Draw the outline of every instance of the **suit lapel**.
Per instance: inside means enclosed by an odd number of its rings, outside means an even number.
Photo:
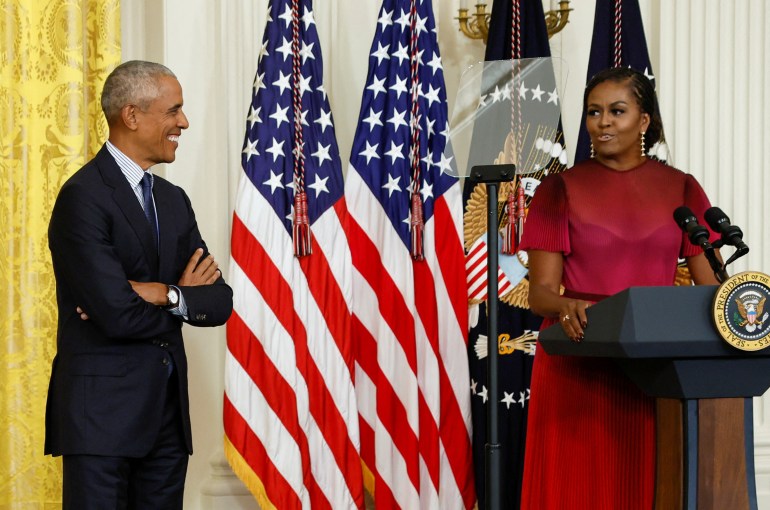
[[[172,201],[169,196],[171,185],[160,179],[156,179],[156,184],[154,187],[156,211],[158,217],[159,233],[159,241],[160,245],[159,250],[159,267],[160,275],[171,280],[179,277],[175,274],[176,258],[178,236],[173,219],[174,210],[171,206]]]
[[[112,198],[138,236],[152,274],[158,274],[158,254],[150,224],[148,223],[141,206],[134,192],[117,164],[104,146],[97,155],[95,159],[105,183],[113,189]]]

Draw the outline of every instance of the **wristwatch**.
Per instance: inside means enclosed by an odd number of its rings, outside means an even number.
[[[169,309],[176,308],[179,304],[179,292],[177,288],[173,286],[167,286],[167,292],[166,296],[167,298],[167,302],[164,308]]]

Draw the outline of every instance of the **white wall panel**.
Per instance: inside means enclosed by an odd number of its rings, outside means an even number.
[[[663,118],[675,165],[695,175],[703,185],[715,205],[719,205],[745,232],[747,241],[752,249],[749,255],[731,267],[731,272],[749,269],[768,271],[768,244],[759,220],[767,210],[763,196],[769,191],[764,176],[768,161],[761,148],[767,143],[768,131],[766,90],[770,84],[767,79],[768,39],[766,32],[769,9],[764,1],[739,0],[735,2],[682,0],[675,2],[660,2],[657,23],[659,30],[648,30],[648,37],[658,38],[660,69],[657,74]]]

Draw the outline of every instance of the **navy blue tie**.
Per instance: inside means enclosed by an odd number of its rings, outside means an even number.
[[[141,182],[144,205],[144,213],[147,220],[150,223],[157,250],[159,248],[159,242],[157,218],[152,195],[152,175],[147,172],[145,172]]]
[[[150,223],[156,245],[156,248],[159,252],[158,235],[158,229],[157,218],[152,195],[152,175],[147,172],[145,172],[141,182],[144,205],[144,211],[146,219]],[[168,370],[168,376],[170,377],[174,368],[173,360],[169,354],[169,362],[167,366]]]

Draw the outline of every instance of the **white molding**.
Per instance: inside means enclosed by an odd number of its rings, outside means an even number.
[[[210,467],[209,476],[201,487],[201,510],[219,510],[223,509],[234,510],[259,510],[260,508],[254,497],[243,483],[239,480],[230,467],[223,452],[219,451],[211,455],[209,463]]]

